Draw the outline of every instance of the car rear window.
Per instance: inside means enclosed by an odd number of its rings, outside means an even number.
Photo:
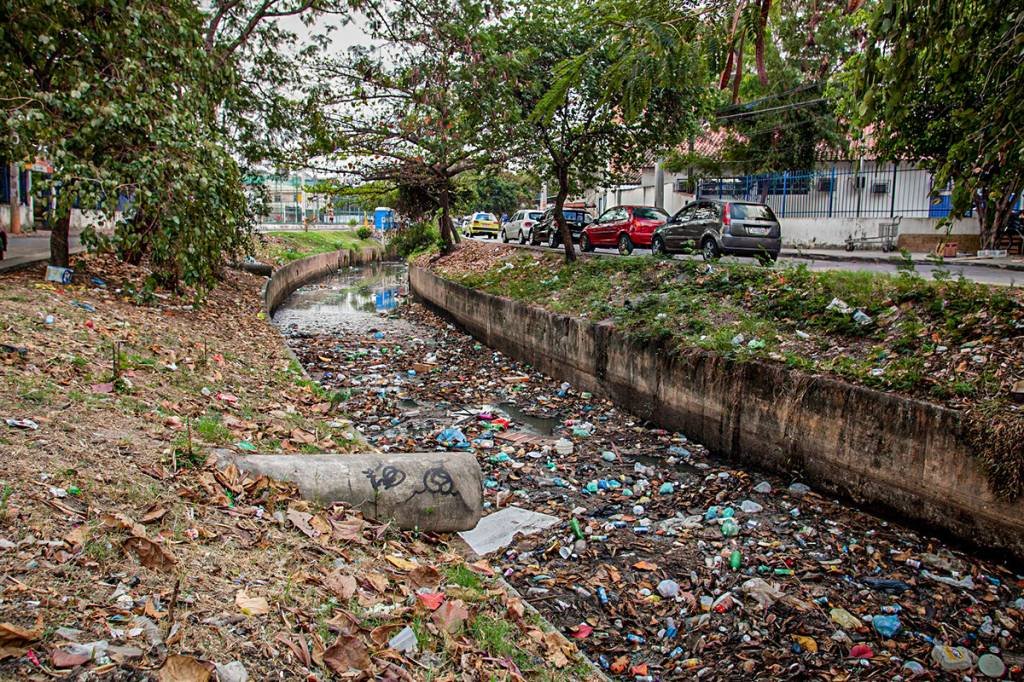
[[[496,220],[492,214],[486,213],[478,213],[475,217],[476,220],[487,221],[492,221]]]
[[[567,210],[563,210],[563,213],[566,220],[581,223],[585,223],[588,216],[586,212],[581,211]]]
[[[653,207],[636,207],[633,211],[634,217],[638,218],[647,219],[667,221],[669,216],[664,210]]]
[[[730,204],[730,217],[739,220],[756,220],[777,221],[770,207],[766,205],[746,204]]]
[[[542,212],[532,212],[528,213],[528,219],[533,220],[539,220],[542,218],[543,214]]]

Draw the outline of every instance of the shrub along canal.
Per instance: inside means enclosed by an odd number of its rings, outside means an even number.
[[[1022,576],[915,532],[817,494],[797,481],[740,469],[717,459],[684,435],[653,428],[598,395],[581,392],[494,351],[406,297],[405,265],[384,263],[351,268],[294,292],[273,317],[308,371],[342,406],[369,442],[383,451],[472,450],[485,473],[485,515],[513,506],[554,517],[552,524],[486,556],[526,598],[612,676],[623,679],[671,678],[734,679],[752,674],[759,678],[893,679],[938,669],[1021,673]]]

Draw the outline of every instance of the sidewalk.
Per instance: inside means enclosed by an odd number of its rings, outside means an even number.
[[[897,264],[904,260],[898,252],[889,252],[866,250],[847,251],[842,249],[806,249],[784,248],[780,257],[812,260],[853,262],[860,261],[868,263]],[[914,264],[941,265],[966,265],[1016,271],[1024,271],[1024,256],[1011,256],[1004,258],[988,258],[964,257],[937,259],[928,253],[911,253],[911,259]]]
[[[34,233],[19,235],[8,235],[8,249],[3,260],[0,260],[0,272],[9,271],[48,261],[50,254],[49,240],[50,236],[50,231],[39,231]],[[79,234],[70,235],[69,254],[74,255],[85,252],[85,248],[81,244]]]

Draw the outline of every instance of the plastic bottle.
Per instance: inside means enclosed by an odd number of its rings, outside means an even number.
[[[742,556],[740,550],[733,550],[730,555],[729,560],[730,567],[734,570],[738,570],[741,566],[742,562]]]
[[[579,522],[577,519],[573,518],[570,523],[570,525],[573,535],[578,539],[584,539],[584,535]]]
[[[723,536],[728,537],[733,537],[739,534],[739,526],[732,519],[727,517],[720,527]]]

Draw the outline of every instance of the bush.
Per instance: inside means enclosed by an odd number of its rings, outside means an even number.
[[[399,230],[391,242],[398,256],[405,258],[412,254],[440,244],[440,235],[436,226],[431,222],[424,221],[411,224]]]
[[[372,236],[373,230],[369,227],[364,225],[359,227],[356,232],[356,234],[360,239],[364,240],[368,239]]]

